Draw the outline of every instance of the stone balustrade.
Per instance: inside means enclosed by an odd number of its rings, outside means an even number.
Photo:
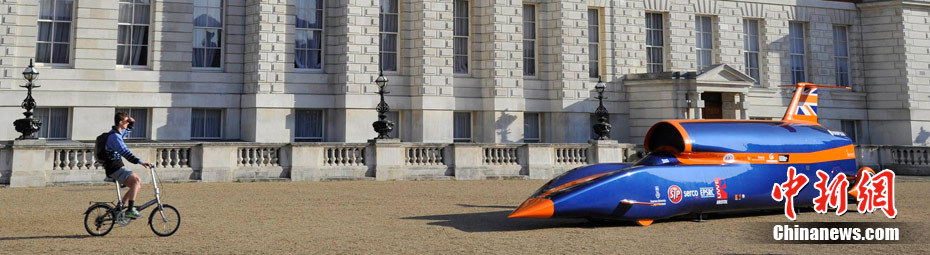
[[[102,169],[101,165],[97,164],[93,146],[88,147],[83,145],[78,147],[64,148],[57,148],[52,150],[52,157],[53,161],[52,168],[54,170],[63,170]]]
[[[556,158],[554,163],[561,165],[583,165],[589,163],[588,158],[588,151],[589,147],[587,146],[575,144],[556,144],[555,151]]]
[[[328,145],[324,147],[324,152],[323,165],[331,167],[350,166],[365,166],[365,147],[363,144],[347,145],[334,144],[332,145]]]
[[[890,152],[892,156],[892,164],[901,165],[906,165],[930,167],[930,148],[925,147],[905,146],[896,146],[894,147],[889,147]]]
[[[615,141],[595,141],[585,144],[489,144],[467,143],[442,144],[420,143],[403,143],[396,140],[379,140],[364,144],[328,143],[279,143],[275,144],[232,142],[129,143],[129,148],[140,158],[155,165],[162,181],[184,181],[227,182],[260,179],[288,179],[293,181],[346,180],[376,179],[381,180],[449,179],[470,180],[494,178],[548,179],[574,168],[590,164],[631,161],[636,153],[632,144],[622,144]],[[93,143],[68,142],[64,143],[39,140],[13,143],[0,143],[0,185],[9,185],[14,187],[103,183],[104,175],[102,167],[94,164]],[[856,147],[860,165],[881,169],[891,169],[901,174],[930,175],[930,147],[862,145]],[[127,164],[129,170],[146,173],[139,165]],[[140,174],[144,181],[149,182],[147,174]]]

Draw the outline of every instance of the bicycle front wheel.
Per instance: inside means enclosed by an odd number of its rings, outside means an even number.
[[[156,205],[156,208],[151,213],[149,219],[149,224],[153,232],[159,236],[169,236],[175,233],[179,227],[181,222],[181,217],[178,211],[172,206],[167,204],[163,204],[161,212]]]
[[[102,236],[108,234],[112,229],[116,220],[112,213],[112,207],[104,204],[97,204],[89,207],[85,214],[85,221],[84,223],[86,231],[93,236]]]

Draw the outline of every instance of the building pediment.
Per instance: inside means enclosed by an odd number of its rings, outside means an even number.
[[[750,87],[756,82],[753,78],[738,70],[726,64],[717,64],[704,69],[704,70],[695,77],[695,81],[698,86],[705,85],[728,85],[740,87]]]

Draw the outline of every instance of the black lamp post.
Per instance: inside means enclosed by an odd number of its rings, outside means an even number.
[[[599,105],[595,111],[595,115],[597,118],[597,123],[593,125],[594,132],[598,135],[597,140],[608,140],[611,126],[609,123],[609,114],[603,103],[604,98],[603,93],[606,89],[606,85],[599,78],[598,82],[595,88],[598,94]]]
[[[23,134],[16,140],[31,139],[37,139],[36,133],[38,132],[42,124],[38,119],[34,119],[32,110],[36,108],[36,103],[32,96],[32,89],[40,87],[40,86],[33,83],[39,74],[39,73],[34,67],[32,60],[30,58],[30,64],[23,72],[23,76],[28,81],[26,85],[19,86],[21,87],[27,88],[27,95],[21,106],[27,112],[24,112],[25,118],[15,120],[13,123],[16,131]]]
[[[383,76],[383,73],[379,72],[379,76],[375,81],[379,88],[378,94],[380,95],[380,101],[377,106],[376,109],[378,113],[378,120],[373,123],[372,125],[374,129],[379,135],[374,139],[383,139],[390,138],[389,134],[393,129],[394,123],[386,119],[386,114],[390,109],[388,105],[384,99],[384,94],[388,94],[391,92],[383,91],[388,81],[388,79]]]

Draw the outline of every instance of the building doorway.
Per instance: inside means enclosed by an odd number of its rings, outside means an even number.
[[[702,119],[723,119],[723,106],[722,93],[718,92],[705,92],[701,94],[701,98],[704,102],[704,107],[702,110]]]

